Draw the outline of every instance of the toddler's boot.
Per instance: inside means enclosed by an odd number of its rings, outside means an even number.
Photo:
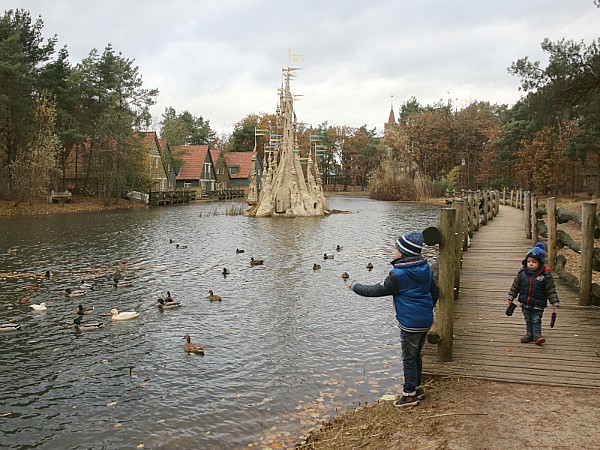
[[[520,339],[521,343],[528,343],[532,342],[533,338],[533,336],[529,334],[527,334]]]
[[[536,345],[540,345],[544,343],[545,342],[545,338],[544,337],[540,335],[537,335],[533,337],[533,340]]]

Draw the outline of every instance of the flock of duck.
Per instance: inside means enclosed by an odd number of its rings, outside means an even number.
[[[79,303],[76,311],[77,316],[71,323],[77,331],[89,331],[103,328],[103,323],[98,321],[86,321],[81,318],[94,312],[94,306],[89,307]],[[68,298],[83,297],[94,288],[93,282],[82,280],[76,289],[69,288],[65,289],[64,296]],[[157,300],[156,306],[162,310],[173,309],[181,306],[180,302],[174,300],[169,290]],[[120,311],[116,308],[112,308],[109,313],[112,321],[123,321],[132,320],[140,316],[138,311]],[[185,342],[184,347],[185,352],[204,355],[204,349],[198,344],[191,342],[191,336],[186,334],[183,338]],[[115,276],[112,280],[112,285],[116,288],[124,288],[133,286],[133,281],[122,280]],[[0,332],[7,332],[21,330],[21,325],[13,323],[0,324]],[[29,307],[34,311],[46,311],[51,303],[42,302],[38,304],[30,304]],[[209,289],[207,298],[211,301],[222,301],[221,297]],[[264,265],[264,260],[251,257],[248,263],[252,266]],[[334,259],[334,254],[323,253],[323,260]],[[21,290],[33,291],[39,289],[39,285],[26,287]],[[227,268],[223,268],[221,272],[224,276],[231,274]],[[49,271],[45,271],[45,278],[50,279],[53,274]],[[312,269],[317,270],[321,268],[321,264],[315,263]],[[349,278],[348,272],[343,272],[341,277],[345,279]],[[18,303],[28,303],[29,299],[18,299]],[[373,266],[370,261],[366,266],[368,270],[372,270]],[[188,248],[184,245],[176,244],[177,249]],[[338,244],[335,251],[340,252],[343,248]],[[236,254],[244,253],[243,249],[237,248]],[[171,239],[169,243],[175,243]]]

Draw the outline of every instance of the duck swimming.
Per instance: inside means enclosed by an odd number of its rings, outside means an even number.
[[[193,353],[197,354],[204,355],[204,350],[199,344],[193,343],[192,344],[191,339],[189,335],[185,335],[183,339],[187,340],[184,346],[185,351],[189,353]]]
[[[263,265],[263,260],[257,260],[252,257],[251,256],[250,263],[252,265]]]
[[[221,274],[222,272],[222,275],[226,276],[230,274],[230,272],[227,268],[223,268]]]
[[[178,301],[167,301],[162,298],[159,298],[158,301],[157,307],[161,309],[170,309],[178,307],[182,306],[180,305],[182,304]]]
[[[246,252],[244,251],[246,250],[236,248],[236,253],[238,254]]]
[[[324,252],[323,259],[325,260],[330,259],[334,259],[334,255],[333,254],[329,255],[325,253]]]
[[[314,263],[313,268],[313,270],[316,270],[321,269],[321,265],[316,263]]]
[[[74,319],[72,323],[75,325],[75,329],[81,331],[86,331],[98,329],[102,327],[104,323],[98,322],[81,322],[81,319],[78,317]]]
[[[179,249],[187,249],[188,247],[189,246],[185,245],[176,244],[176,248]]]
[[[339,245],[336,246],[336,251],[338,251],[338,252],[342,250],[343,247]]]
[[[85,290],[89,290],[93,289],[93,284],[84,280],[82,280],[81,279],[79,288]]]
[[[0,324],[0,332],[16,331],[20,329],[22,327],[18,324],[8,323],[6,324]]]
[[[373,268],[373,266],[371,262],[369,262],[366,267],[367,267],[368,270],[372,270]]]
[[[341,276],[343,279],[347,279],[349,278],[349,274],[347,272],[343,272]]]
[[[36,311],[43,311],[47,310],[47,305],[45,302],[41,302],[43,303],[29,305],[29,307]]]
[[[77,314],[80,315],[86,315],[91,313],[94,309],[94,307],[85,307],[81,304],[78,305]]]
[[[112,316],[112,320],[118,321],[127,320],[133,319],[139,316],[139,312],[130,311],[118,313],[120,312],[115,308],[114,308],[109,312]]]
[[[72,290],[71,288],[67,288],[66,290],[65,288],[65,297],[79,297],[85,295],[87,291],[85,290]]]
[[[134,284],[130,281],[121,281],[116,277],[114,277],[113,280],[113,286],[118,287],[116,288],[127,287],[133,286],[131,285]]]
[[[214,294],[212,290],[209,290],[208,293],[209,293],[208,297],[210,301],[220,301],[222,300],[220,296]]]

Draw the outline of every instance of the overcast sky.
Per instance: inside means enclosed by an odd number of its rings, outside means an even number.
[[[85,58],[94,47],[101,52],[108,43],[138,66],[146,88],[158,88],[160,92],[152,113],[159,121],[165,107],[172,106],[179,113],[186,111],[210,121],[211,128],[220,134],[230,132],[234,124],[250,113],[274,113],[277,105],[277,89],[281,84],[281,68],[288,66],[288,48],[303,57],[294,66],[302,68],[292,85],[292,92],[303,95],[295,104],[298,119],[314,126],[326,121],[331,125],[366,126],[382,131],[393,102],[396,115],[401,104],[414,95],[423,105],[449,99],[463,106],[474,100],[513,104],[520,98],[519,79],[506,71],[513,61],[526,56],[533,60],[547,61],[546,55],[540,49],[540,43],[547,37],[554,41],[564,39],[589,42],[600,37],[600,11],[591,0],[329,0],[134,0],[22,0],[16,3],[0,0],[3,9],[25,8],[35,18],[42,16],[44,37],[58,36],[58,48],[67,45],[73,66]]]

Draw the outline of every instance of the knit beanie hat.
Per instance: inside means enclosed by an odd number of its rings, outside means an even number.
[[[531,257],[535,259],[542,265],[544,264],[545,254],[545,246],[543,242],[539,242],[528,252],[527,257]]]
[[[396,242],[396,247],[401,254],[408,256],[416,256],[420,255],[423,248],[424,242],[423,232],[411,231],[399,237]]]

